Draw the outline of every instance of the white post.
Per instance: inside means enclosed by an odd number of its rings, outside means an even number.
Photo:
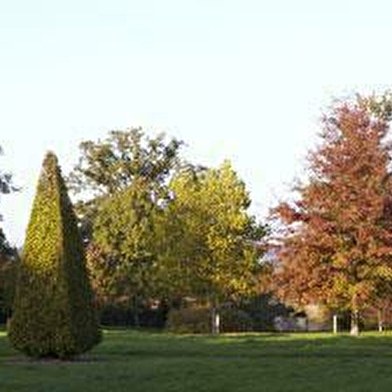
[[[381,309],[379,309],[378,312],[378,328],[379,332],[383,332],[383,313]]]
[[[216,311],[215,316],[215,321],[214,319],[215,325],[215,333],[219,334],[220,332],[220,316],[219,311]]]
[[[212,310],[211,320],[212,324],[212,334],[219,334],[220,332],[220,315],[219,311],[217,307],[213,307]]]
[[[336,334],[338,333],[338,317],[335,313],[333,316],[333,333]]]

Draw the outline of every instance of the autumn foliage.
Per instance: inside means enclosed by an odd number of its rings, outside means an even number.
[[[276,289],[282,297],[298,303],[323,303],[332,309],[349,310],[352,314],[352,333],[358,333],[358,316],[364,308],[375,304],[389,293],[392,279],[392,180],[389,172],[391,161],[391,144],[388,140],[389,122],[389,111],[385,101],[359,98],[352,102],[339,103],[323,119],[319,146],[309,156],[309,180],[295,189],[298,196],[294,202],[280,204],[274,211],[278,232],[274,240],[273,253],[276,257],[275,280]]]

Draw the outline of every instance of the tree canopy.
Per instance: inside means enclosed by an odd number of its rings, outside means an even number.
[[[164,207],[170,199],[170,194],[167,186],[169,179],[179,160],[179,152],[182,142],[175,139],[167,139],[163,133],[152,139],[140,129],[110,132],[107,140],[94,142],[88,141],[81,144],[81,156],[79,165],[75,167],[70,176],[70,184],[76,192],[87,194],[91,196],[78,205],[87,241],[91,244],[88,248],[88,258],[97,289],[101,292],[103,297],[115,296],[131,303],[136,313],[140,302],[149,297],[155,289],[156,251],[155,253],[156,226]],[[105,277],[100,271],[106,271]]]
[[[258,259],[256,233],[262,233],[256,227],[255,221],[247,211],[250,201],[245,185],[227,161],[217,169],[195,167],[182,161],[179,152],[182,143],[173,139],[166,141],[162,135],[150,140],[140,129],[112,132],[105,141],[85,142],[81,145],[82,155],[80,163],[71,174],[70,179],[75,189],[94,196],[82,203],[82,222],[85,217],[92,233],[89,239],[88,258],[94,284],[102,299],[116,298],[129,301],[137,314],[137,305],[153,298],[182,298],[188,295],[216,301],[222,298],[233,298],[237,295],[245,293],[251,288]]]
[[[372,99],[360,99],[340,103],[324,116],[320,145],[309,157],[310,179],[295,189],[299,197],[292,203],[282,203],[275,210],[275,216],[280,222],[281,235],[276,238],[278,246],[274,248],[277,260],[276,278],[278,290],[287,297],[304,302],[322,302],[335,309],[349,309],[352,313],[352,333],[358,333],[358,314],[362,309],[388,293],[392,277],[392,178],[389,171],[391,163],[391,144],[387,137],[389,129],[389,116],[385,110],[375,111],[381,106]]]
[[[184,242],[179,242],[178,246],[183,247],[185,243],[189,250],[187,255],[182,260],[185,270],[189,269],[191,285],[195,286],[193,290],[216,299],[229,297],[246,292],[251,288],[254,277],[254,272],[258,265],[257,239],[251,237],[252,230],[255,226],[255,221],[247,211],[250,205],[250,199],[244,183],[233,169],[230,162],[226,161],[218,169],[204,169],[193,171],[184,171],[173,179],[171,186],[174,196],[174,201],[171,206],[173,213],[180,222]]]

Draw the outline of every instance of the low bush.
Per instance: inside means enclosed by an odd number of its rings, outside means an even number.
[[[210,309],[203,307],[191,307],[189,308],[173,309],[169,311],[167,318],[166,325],[166,329],[171,332],[180,333],[210,333]]]
[[[252,319],[248,313],[243,310],[235,308],[224,308],[221,312],[221,332],[249,332],[253,330],[253,323]]]
[[[180,333],[210,333],[211,329],[211,312],[209,308],[205,307],[188,307],[190,308],[173,309],[169,311],[166,324],[166,329],[171,332]],[[220,327],[221,332],[244,332],[253,330],[253,323],[251,317],[244,311],[235,308],[225,307],[220,310],[221,329]]]

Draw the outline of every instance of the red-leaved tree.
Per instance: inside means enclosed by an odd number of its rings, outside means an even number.
[[[392,271],[392,178],[390,173],[392,144],[388,140],[389,123],[391,115],[391,102],[385,95],[381,100],[374,98],[358,98],[352,101],[338,103],[323,119],[319,146],[309,155],[309,180],[296,188],[297,200],[290,203],[282,203],[274,210],[273,217],[278,228],[273,250],[276,256],[275,283],[278,293],[285,298],[305,303],[322,303],[333,309],[351,311],[351,334],[359,334],[359,315],[362,310],[377,303],[391,293]]]

